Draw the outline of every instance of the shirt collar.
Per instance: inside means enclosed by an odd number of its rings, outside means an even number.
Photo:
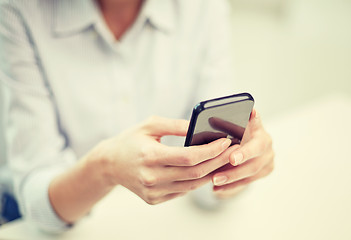
[[[54,2],[54,12],[53,33],[58,36],[64,36],[74,34],[80,32],[94,24],[98,18],[98,11],[97,13],[98,6],[94,0],[59,0]]]
[[[99,8],[95,0],[59,0],[54,2],[54,14],[53,33],[58,36],[64,36],[74,34],[82,31],[97,23],[100,16]],[[140,14],[144,15],[146,20],[155,28],[168,33],[174,29],[176,21],[176,8],[174,0],[146,0]]]
[[[176,5],[174,0],[146,0],[145,5],[143,11],[150,24],[157,29],[168,33],[172,31],[174,29],[176,22]]]

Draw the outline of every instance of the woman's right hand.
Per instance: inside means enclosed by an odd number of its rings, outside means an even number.
[[[185,120],[176,120],[158,117],[152,117],[133,128],[126,130],[116,137],[106,140],[100,143],[95,150],[98,155],[97,159],[101,162],[109,184],[114,185],[122,185],[136,194],[149,204],[157,204],[174,198],[183,195],[189,191],[197,188],[211,180],[211,175],[210,173],[229,162],[229,155],[224,152],[232,142],[228,139],[219,139],[206,145],[186,147],[171,147],[160,143],[161,138],[166,135],[185,136],[188,128],[189,122]]]

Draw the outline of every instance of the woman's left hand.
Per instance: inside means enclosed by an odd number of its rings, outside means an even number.
[[[265,131],[260,118],[257,112],[254,109],[251,114],[250,119],[243,138],[241,144],[233,146],[226,151],[232,151],[229,156],[229,160],[230,164],[228,164],[215,173],[212,178],[214,186],[214,191],[217,197],[222,198],[230,197],[234,195],[250,183],[266,176],[271,173],[274,167],[274,152],[272,146],[272,140],[269,134]]]

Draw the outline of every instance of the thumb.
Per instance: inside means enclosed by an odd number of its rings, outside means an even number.
[[[169,135],[180,136],[186,136],[189,125],[189,121],[187,120],[179,119],[175,119],[165,118],[157,116],[152,116],[145,121],[143,125],[144,130],[150,135],[156,136],[160,137]]]

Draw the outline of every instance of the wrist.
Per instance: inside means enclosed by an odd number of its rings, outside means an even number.
[[[113,172],[109,170],[110,163],[106,160],[102,146],[99,145],[93,149],[82,158],[80,160],[77,165],[76,165],[62,174],[53,179],[49,187],[49,198],[54,210],[61,219],[68,223],[73,223],[88,213],[93,206],[97,202],[111,191],[117,184],[112,182],[109,175]]]
[[[102,186],[109,188],[115,187],[118,183],[116,179],[114,168],[114,163],[112,158],[109,152],[107,147],[108,143],[107,144],[108,139],[101,142],[88,153],[85,158],[85,167],[88,172],[96,176],[96,180],[101,183]]]

